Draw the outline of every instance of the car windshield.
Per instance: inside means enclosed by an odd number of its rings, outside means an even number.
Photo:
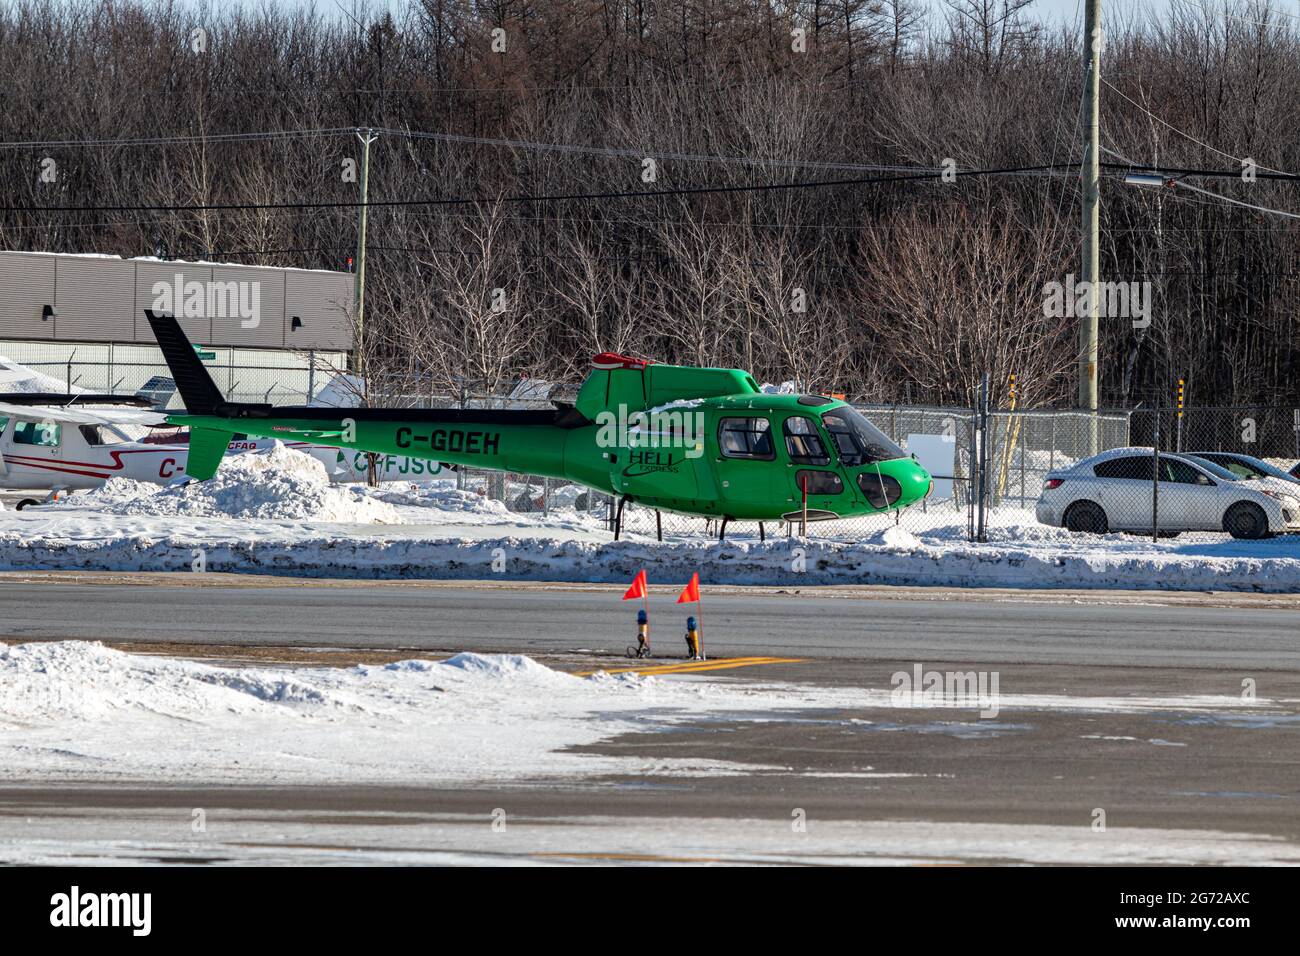
[[[851,467],[874,462],[907,457],[906,453],[854,408],[846,405],[822,414],[823,423],[836,445],[843,463]]]
[[[1235,463],[1239,468],[1253,472],[1249,477],[1256,477],[1269,476],[1296,483],[1297,478],[1282,469],[1267,462],[1252,456],[1239,454],[1230,455],[1216,455],[1215,457],[1232,471],[1230,463]]]
[[[1218,465],[1213,462],[1195,455],[1184,455],[1184,457],[1214,476],[1223,480],[1232,481],[1237,481],[1244,480],[1242,477]]]

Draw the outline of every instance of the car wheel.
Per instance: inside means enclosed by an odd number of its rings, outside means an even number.
[[[35,506],[40,504],[40,500],[29,498],[24,498],[17,503],[14,509],[20,511],[29,506]]]
[[[1233,538],[1240,539],[1255,540],[1269,537],[1268,520],[1262,508],[1257,504],[1250,502],[1238,502],[1228,509],[1224,518],[1224,528]]]
[[[1069,531],[1078,533],[1105,534],[1108,529],[1108,521],[1104,510],[1096,503],[1089,501],[1081,501],[1073,504],[1068,508],[1064,517],[1065,526]]]

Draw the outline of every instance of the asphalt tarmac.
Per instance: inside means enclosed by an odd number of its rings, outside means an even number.
[[[711,668],[666,679],[789,682],[805,688],[814,710],[757,722],[715,717],[672,733],[619,735],[582,749],[647,758],[718,758],[767,768],[760,772],[669,779],[622,777],[477,788],[325,787],[312,788],[0,785],[0,859],[50,862],[109,859],[155,862],[775,862],[1300,862],[1300,602],[1287,596],[958,591],[871,588],[733,589],[706,590],[703,615]],[[479,583],[329,583],[187,575],[0,575],[0,642],[91,638],[146,652],[272,662],[338,662],[463,651],[526,653],[567,671],[624,668],[635,607],[610,586]],[[892,673],[919,665],[998,673],[1001,694],[1027,701],[986,720],[975,713],[871,707],[815,710],[818,686],[888,690]],[[675,590],[651,594],[652,640],[663,655],[677,655],[684,608],[674,606]],[[1265,703],[1249,714],[1201,711],[1178,700],[1198,695],[1239,696],[1246,680]],[[1168,706],[1124,707],[1130,698],[1170,698]],[[201,834],[189,827],[194,808],[203,808],[209,827]]]
[[[554,654],[581,652],[620,654],[634,639],[636,602],[620,602],[622,587],[491,582],[302,582],[212,574],[83,574],[76,577],[0,574],[0,641],[79,639],[132,643],[223,644],[251,647],[319,647]],[[791,655],[837,661],[904,660],[1172,666],[1213,669],[1300,670],[1300,600],[1290,596],[1160,594],[1149,592],[1043,592],[861,587],[707,589],[702,615],[707,643],[713,655]],[[675,654],[690,606],[675,606],[676,589],[651,589],[652,641],[666,642]]]

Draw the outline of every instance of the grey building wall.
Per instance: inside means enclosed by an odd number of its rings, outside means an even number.
[[[42,253],[0,252],[0,339],[154,344],[142,311],[155,303],[155,283],[199,282],[207,289],[211,283],[242,283],[247,302],[255,288],[258,307],[257,324],[246,323],[237,315],[206,314],[179,318],[194,344],[243,348],[345,351],[352,347],[353,275],[338,272]]]

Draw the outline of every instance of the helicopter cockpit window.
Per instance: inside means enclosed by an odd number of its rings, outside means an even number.
[[[844,465],[852,467],[874,462],[907,457],[902,450],[862,415],[850,406],[843,406],[822,415],[823,424],[836,444]]]
[[[830,457],[812,420],[806,417],[799,416],[787,419],[783,427],[788,456],[792,462],[797,464],[826,465],[830,464]]]
[[[754,417],[733,417],[721,419],[719,426],[719,444],[723,457],[730,458],[773,460],[775,455],[770,423],[766,418]]]

